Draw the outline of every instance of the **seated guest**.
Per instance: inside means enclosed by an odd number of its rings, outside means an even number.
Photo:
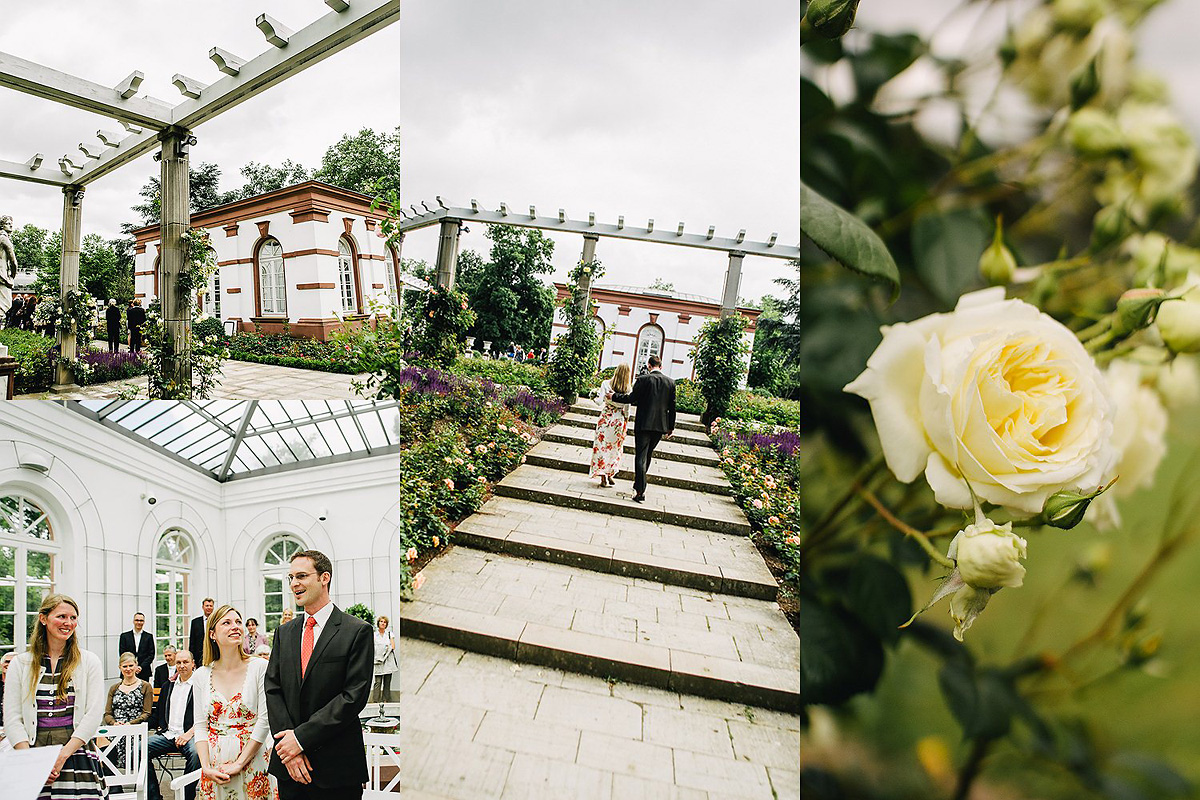
[[[195,664],[191,653],[185,649],[176,653],[177,676],[175,682],[168,681],[162,688],[158,702],[154,707],[149,726],[155,733],[149,737],[147,748],[149,763],[148,787],[150,800],[161,800],[161,793],[153,759],[170,752],[178,752],[185,756],[187,763],[186,770],[191,772],[201,768],[193,739],[194,727],[194,702],[192,680]],[[195,800],[196,784],[192,783],[185,790],[186,800]]]
[[[153,685],[155,689],[161,689],[165,684],[176,680],[176,648],[169,644],[164,648],[163,655],[166,662],[155,669]]]
[[[137,678],[138,662],[133,652],[124,652],[119,659],[119,670],[123,679],[111,687],[108,692],[103,721],[105,725],[139,724],[148,720],[152,711],[153,692],[149,682]],[[123,767],[125,762],[124,742],[119,742],[114,753],[116,763]]]

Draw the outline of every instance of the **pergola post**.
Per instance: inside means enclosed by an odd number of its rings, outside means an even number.
[[[159,277],[161,312],[165,336],[165,357],[163,383],[187,388],[185,394],[189,396],[192,383],[191,342],[192,296],[179,291],[178,282],[180,274],[185,268],[186,255],[181,237],[190,230],[189,167],[188,148],[195,140],[189,131],[172,128],[161,133],[161,205],[160,239],[161,243]]]
[[[741,276],[742,264],[745,253],[740,251],[729,251],[729,262],[722,297],[722,304],[719,317],[723,318],[733,315],[737,310]]]
[[[586,311],[590,297],[591,277],[591,272],[581,272],[577,285],[581,289],[580,300],[581,306],[578,311]],[[595,234],[584,234],[584,242],[581,257],[581,262],[586,264],[594,260],[596,248],[599,236]]]
[[[64,197],[60,281],[60,301],[65,312],[69,302],[68,295],[78,290],[80,259],[82,202],[85,190],[82,186],[72,185],[63,188]],[[64,312],[64,318],[58,327],[59,359],[57,363],[54,390],[58,391],[73,387],[74,380],[69,364],[76,359],[77,351],[77,334],[67,323]]]
[[[439,246],[436,265],[438,286],[453,290],[456,278],[456,268],[461,220],[448,218],[442,220],[440,224]]]

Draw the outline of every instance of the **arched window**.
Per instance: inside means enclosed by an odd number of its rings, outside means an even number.
[[[635,362],[633,366],[635,374],[643,368],[651,355],[661,358],[664,340],[663,330],[659,326],[652,324],[647,324],[639,331]]]
[[[155,582],[155,634],[160,649],[169,643],[183,648],[189,633],[191,578],[194,560],[194,548],[190,536],[181,529],[170,529],[163,534],[156,550],[154,568]]]
[[[604,345],[604,339],[606,327],[602,319],[598,316],[593,316],[592,321],[601,343],[599,349],[599,353],[597,365],[597,370],[603,369]]]
[[[283,250],[278,241],[272,238],[262,242],[257,254],[257,266],[260,315],[286,315],[286,291],[284,267]]]
[[[285,609],[295,611],[294,597],[289,588],[287,577],[290,567],[291,557],[296,553],[306,549],[305,545],[294,537],[286,534],[282,534],[272,539],[264,551],[261,567],[263,579],[264,607],[264,625],[267,632],[273,631],[279,626],[281,614]]]
[[[341,308],[344,313],[355,313],[358,309],[357,304],[355,258],[354,250],[347,238],[341,238],[338,244],[338,271]]]
[[[221,290],[220,271],[219,266],[208,281],[207,290],[203,298],[203,310],[205,314],[220,319],[221,317]],[[212,258],[216,258],[215,252],[210,249]]]
[[[386,275],[386,285],[390,304],[395,307],[400,303],[397,279],[399,258],[396,249],[389,245],[389,259],[384,271]]]
[[[36,622],[38,609],[44,597],[54,592],[57,562],[61,547],[56,540],[49,520],[45,512],[29,498],[16,494],[0,494],[0,655],[7,652],[23,652]]]

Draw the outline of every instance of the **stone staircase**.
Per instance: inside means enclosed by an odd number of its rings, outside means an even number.
[[[793,797],[799,794],[799,641],[774,601],[778,587],[748,536],[750,526],[735,503],[698,418],[681,415],[675,436],[656,450],[645,504],[632,503],[629,483],[606,489],[586,476],[597,410],[578,403],[529,453],[528,461],[495,486],[494,497],[457,528],[454,547],[424,567],[425,583],[395,621],[402,641],[400,687],[406,744],[404,787],[415,797]]]

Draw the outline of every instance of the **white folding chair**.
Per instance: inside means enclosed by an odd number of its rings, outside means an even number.
[[[367,754],[369,780],[363,794],[364,800],[388,800],[390,794],[400,792],[398,785],[400,779],[401,761],[400,749],[401,743],[401,736],[397,734],[389,734],[364,732],[363,736]],[[387,768],[395,768],[395,773],[387,783],[383,783],[383,771]]]
[[[189,773],[184,774],[172,779],[170,783],[170,786],[177,799],[180,796],[179,791],[188,785],[195,782],[199,781],[202,775],[202,770],[196,770]]]
[[[105,779],[110,791],[109,800],[146,800],[148,726],[145,722],[135,725],[100,726],[96,736],[108,739],[108,744],[99,748],[99,758],[106,771]],[[119,765],[116,757],[122,748],[123,742],[124,760]]]

